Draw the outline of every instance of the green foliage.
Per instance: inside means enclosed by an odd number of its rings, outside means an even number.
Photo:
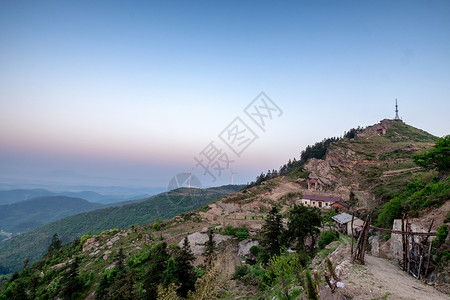
[[[401,141],[427,142],[434,142],[436,139],[436,137],[422,130],[416,128],[405,123],[401,121],[394,121],[390,123],[391,128],[386,131],[386,137],[392,141],[398,142]]]
[[[68,216],[105,207],[100,204],[87,201],[83,199],[63,196],[46,196],[44,197],[38,197],[15,203],[4,205],[0,205],[0,228],[7,232],[15,233],[23,233],[31,230],[43,225]]]
[[[296,243],[296,247],[298,251],[309,250],[309,253],[312,254],[314,250],[316,238],[320,230],[322,222],[322,218],[320,212],[318,208],[311,207],[307,207],[302,205],[295,205],[289,213],[288,232],[289,241]],[[306,237],[311,239],[310,245],[305,245]]]
[[[83,243],[88,239],[92,237],[92,235],[88,233],[89,234],[85,234],[81,237],[80,242],[81,244],[85,244]]]
[[[206,271],[200,268],[194,268],[195,273],[197,278],[202,278],[204,276],[205,272]]]
[[[240,241],[242,241],[248,238],[249,234],[247,229],[243,228],[238,228],[238,231],[237,229],[235,236],[236,234],[237,239]]]
[[[255,245],[253,246],[252,246],[249,250],[251,254],[257,258],[261,252],[262,251],[261,248]]]
[[[75,298],[83,286],[84,284],[80,276],[79,277],[79,272],[80,258],[77,256],[69,266],[66,271],[60,282],[62,288],[61,293],[64,299],[68,299]]]
[[[439,247],[444,244],[448,234],[448,229],[446,225],[444,224],[443,224],[437,228],[436,231],[437,235],[433,242],[433,244],[435,247]]]
[[[265,257],[264,262],[267,262],[272,257],[280,254],[282,248],[286,245],[285,238],[285,230],[282,223],[281,216],[276,207],[272,207],[271,211],[269,213],[266,218],[265,223],[262,228],[261,233],[260,245],[261,245],[264,251],[264,255]]]
[[[229,225],[225,227],[222,232],[225,235],[230,235],[234,236],[240,241],[244,240],[248,238],[249,234],[247,229],[243,227],[239,228],[234,228],[230,225]]]
[[[235,280],[239,280],[240,279],[249,273],[249,267],[246,265],[236,265],[235,267],[235,271],[233,277]]]
[[[55,233],[53,236],[52,240],[49,246],[48,247],[48,253],[51,254],[55,253],[56,252],[61,248],[62,244],[61,240],[59,239],[58,234]]]
[[[320,159],[324,159],[328,149],[332,143],[338,142],[341,138],[331,137],[333,138],[328,138],[316,143],[312,145],[307,146],[306,149],[301,152],[299,161],[295,159],[287,161],[289,162],[281,167],[279,174],[282,175],[286,175],[292,172],[292,175],[297,174],[300,178],[304,178],[309,174],[303,173],[302,169],[305,164],[312,158]]]
[[[440,181],[435,178],[430,179],[425,173],[424,175],[415,179],[407,184],[406,190],[385,204],[383,206],[380,213],[377,218],[377,225],[387,228],[391,227],[394,219],[401,217],[402,213],[406,212],[415,215],[425,208],[438,206],[450,200],[450,177]]]
[[[205,262],[206,268],[209,268],[212,264],[215,258],[216,254],[216,244],[214,240],[213,239],[213,230],[211,229],[209,229],[207,235],[208,233],[208,239],[205,243],[205,249],[203,254],[205,258]]]
[[[131,256],[128,260],[128,265],[132,268],[134,268],[141,265],[148,260],[149,257],[151,253],[151,250],[149,249],[138,252],[134,255]]]
[[[414,160],[417,165],[430,169],[435,168],[441,172],[448,172],[450,169],[450,135],[446,136],[438,139],[433,147],[429,149],[423,154],[414,156]]]
[[[177,289],[177,293],[182,297],[186,297],[189,291],[194,290],[195,284],[197,278],[196,273],[192,264],[195,258],[190,248],[190,245],[187,237],[185,237],[182,248],[177,248],[174,255],[174,259],[176,264],[177,271],[175,275],[176,282],[180,283],[180,287]]]
[[[163,285],[167,287],[168,286],[173,282],[176,286],[179,283],[176,275],[178,271],[178,268],[176,262],[174,258],[170,257],[167,262],[167,266],[164,272],[163,271],[162,281]]]
[[[152,248],[152,252],[149,258],[148,265],[148,270],[145,275],[144,283],[144,287],[147,292],[145,298],[150,299],[155,299],[157,295],[157,288],[158,284],[162,282],[163,275],[167,267],[167,262],[169,258],[169,254],[167,252],[167,247],[166,243],[161,243]]]
[[[302,274],[301,276],[302,266],[296,254],[287,254],[287,253],[279,256],[275,256],[271,258],[267,267],[262,274],[261,283],[263,287],[271,287],[275,292],[276,298],[287,299],[291,299],[299,295],[299,290],[293,289],[294,286],[302,285]]]
[[[319,298],[316,289],[315,284],[312,278],[310,271],[307,269],[305,273],[305,283],[307,291],[308,299],[313,300],[319,300]]]
[[[353,139],[357,137],[357,134],[363,130],[364,129],[358,126],[358,128],[357,129],[353,128],[351,128],[348,132],[344,132],[344,136],[342,137],[349,139]]]
[[[385,228],[389,228],[392,226],[394,219],[401,217],[403,211],[402,202],[401,198],[397,197],[382,206],[382,211],[378,216],[376,221],[377,225]]]
[[[450,249],[447,248],[449,247],[441,247],[443,246],[445,242],[449,232],[448,227],[444,224],[442,224],[442,225],[438,227],[436,231],[437,235],[436,237],[433,241],[433,245],[436,255],[436,261],[439,263],[443,261],[450,260]]]
[[[338,214],[335,209],[331,209],[327,211],[326,216],[322,219],[322,223],[325,225],[330,225],[334,224],[334,220],[333,222],[332,217]]]
[[[323,249],[327,245],[330,243],[339,239],[339,233],[335,231],[331,230],[326,230],[328,231],[323,231],[320,235],[319,241],[318,243],[319,249]]]

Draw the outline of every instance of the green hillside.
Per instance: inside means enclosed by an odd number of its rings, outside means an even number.
[[[182,188],[154,196],[143,202],[135,203],[123,206],[105,208],[68,217],[43,226],[34,230],[15,237],[9,240],[0,243],[0,274],[6,274],[15,271],[21,267],[24,260],[27,258],[32,262],[38,259],[45,253],[53,235],[57,233],[63,242],[67,242],[80,237],[87,233],[95,233],[115,227],[120,228],[124,228],[133,225],[144,224],[153,222],[158,219],[163,219],[170,218],[188,210],[195,209],[222,197],[227,194],[237,191],[243,186],[226,186],[222,187],[205,189],[194,189]]]
[[[50,197],[39,197],[11,204],[0,205],[0,229],[1,229],[7,232],[16,233],[25,232],[62,218],[80,213],[94,210],[103,207],[99,204],[90,202],[80,198],[67,197],[63,196],[54,196]]]
[[[328,139],[318,143],[302,153],[301,161],[308,162],[303,166],[287,165],[283,175],[273,172],[239,192],[227,196],[214,204],[163,222],[157,219],[167,219],[186,211],[195,209],[237,189],[234,185],[203,190],[183,188],[159,195],[140,203],[104,209],[69,217],[45,226],[0,245],[0,274],[19,269],[27,256],[33,261],[47,253],[41,260],[14,275],[3,277],[3,285],[0,289],[0,300],[29,298],[36,299],[129,299],[277,299],[296,299],[310,294],[313,286],[309,269],[318,269],[320,276],[335,263],[349,261],[350,237],[326,229],[334,212],[293,205],[294,198],[308,190],[302,176],[309,175],[303,168],[309,166],[319,179],[329,177],[328,189],[334,187],[351,193],[350,199],[356,216],[362,218],[368,213],[372,214],[375,225],[390,228],[394,219],[407,212],[412,218],[432,209],[439,210],[450,201],[450,136],[438,139],[400,121],[381,121],[387,133],[377,134],[379,125],[361,129],[353,138]],[[447,235],[450,216],[447,211],[441,211],[447,215],[436,224],[437,238],[430,245],[432,256],[431,265],[433,269],[444,268],[450,260]],[[239,254],[240,242],[249,237],[260,244],[251,247],[245,259]],[[200,253],[198,247],[194,256],[186,246],[178,247],[185,236],[191,236],[190,247],[204,245],[204,251]],[[62,237],[62,242],[73,241],[62,246],[55,238],[52,242],[53,248],[47,248],[54,233]],[[198,239],[205,227],[209,228],[207,242]],[[355,265],[342,271],[351,272],[363,267]],[[369,286],[383,287],[371,277]],[[147,224],[124,229],[115,229],[112,227],[127,227],[134,224]],[[350,299],[345,290],[341,289],[342,295]],[[94,233],[75,239],[88,231]],[[354,284],[349,279],[344,285]],[[39,255],[32,251],[39,248]],[[293,253],[285,249],[296,249]]]

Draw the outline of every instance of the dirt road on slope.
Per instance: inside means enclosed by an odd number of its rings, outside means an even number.
[[[365,261],[366,265],[354,265],[350,267],[342,279],[345,285],[344,293],[354,299],[413,299],[422,300],[426,299],[441,300],[450,300],[450,295],[446,295],[412,277],[407,275],[396,266],[387,260],[372,256],[366,255]]]

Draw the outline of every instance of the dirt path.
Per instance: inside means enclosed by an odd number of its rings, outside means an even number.
[[[354,265],[349,268],[342,280],[345,284],[344,293],[354,299],[414,299],[421,300],[426,299],[441,300],[449,300],[450,296],[444,294],[431,287],[426,285],[403,272],[397,267],[387,260],[368,255],[365,257],[366,266]]]

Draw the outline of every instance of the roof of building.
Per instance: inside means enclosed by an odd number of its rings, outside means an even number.
[[[318,181],[314,178],[311,178],[307,181],[311,183],[315,183]]]
[[[303,195],[302,199],[319,201],[332,202],[336,202],[341,200],[341,198],[339,197],[328,196],[309,194],[305,194],[307,195]]]
[[[348,208],[350,207],[349,204],[346,203],[340,200],[332,204],[333,205],[337,204],[342,206],[343,207]]]
[[[343,212],[343,213],[333,216],[332,219],[340,224],[345,224],[352,221],[352,217],[353,216],[347,213]],[[354,221],[360,219],[355,216],[354,219]]]

